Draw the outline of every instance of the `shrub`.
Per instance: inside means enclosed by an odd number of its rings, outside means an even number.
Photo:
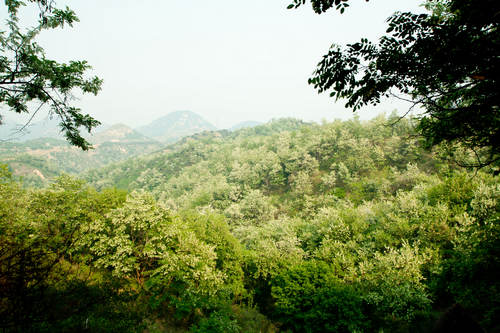
[[[368,323],[362,311],[363,306],[361,297],[354,286],[343,282],[337,277],[333,268],[322,262],[311,261],[302,264],[280,274],[272,281],[272,295],[275,299],[275,318],[281,322],[284,328],[299,332],[348,332],[367,329]]]

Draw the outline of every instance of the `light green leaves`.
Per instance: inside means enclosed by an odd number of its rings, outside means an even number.
[[[112,211],[104,218],[91,225],[85,241],[95,259],[95,265],[101,268],[108,269],[117,277],[135,281],[139,287],[143,288],[146,281],[151,278],[167,286],[172,283],[178,284],[182,283],[183,287],[192,292],[210,295],[218,291],[224,283],[227,276],[218,264],[217,250],[214,244],[207,243],[189,221],[179,216],[172,215],[169,211],[157,204],[150,194],[143,192],[132,192],[123,206]]]

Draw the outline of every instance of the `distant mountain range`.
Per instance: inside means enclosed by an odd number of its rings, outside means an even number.
[[[12,118],[4,117],[2,126],[0,124],[0,141],[13,141],[22,142],[44,138],[49,138],[65,140],[64,134],[61,131],[59,124],[59,119],[54,117],[53,119],[48,118],[44,120],[30,123],[27,125]],[[93,135],[100,133],[111,126],[107,124],[102,124],[93,130]],[[84,131],[82,131],[82,136],[88,139],[93,136]]]
[[[176,111],[154,120],[147,125],[139,127],[134,130],[122,124],[111,125],[107,124],[103,124],[94,129],[91,134],[82,131],[82,134],[86,139],[93,143],[97,144],[109,141],[137,141],[153,139],[163,143],[173,143],[184,137],[205,131],[213,131],[218,129],[215,126],[196,113],[189,111]],[[60,129],[58,118],[47,119],[40,121],[31,123],[24,127],[24,123],[6,115],[3,118],[0,128],[0,141],[23,142],[43,138],[50,138],[64,140],[64,136]],[[262,123],[257,121],[243,121],[229,128],[230,131],[262,125]]]
[[[155,120],[148,125],[133,129],[123,124],[108,125],[104,124],[95,129],[92,134],[82,133],[83,136],[93,144],[94,149],[85,152],[68,144],[60,131],[58,118],[48,119],[30,124],[20,132],[23,125],[11,118],[3,117],[3,123],[0,127],[0,163],[7,163],[16,176],[22,176],[28,185],[41,186],[47,183],[49,179],[63,172],[74,174],[79,174],[90,169],[99,168],[134,157],[151,153],[162,149],[167,145],[178,141],[185,137],[208,131],[216,131],[216,127],[195,113],[188,111],[177,111]],[[253,121],[245,121],[234,126],[229,130],[234,131],[238,129],[256,126],[261,123]]]

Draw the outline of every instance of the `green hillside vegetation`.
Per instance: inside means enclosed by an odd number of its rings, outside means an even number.
[[[183,171],[185,167],[191,166],[201,161],[208,159],[225,145],[229,144],[236,138],[266,137],[282,131],[292,131],[300,128],[305,125],[302,121],[294,119],[281,119],[272,121],[265,125],[252,128],[246,128],[233,133],[227,130],[199,133],[182,139],[176,143],[168,146],[163,150],[140,158],[131,159],[99,169],[92,170],[86,173],[85,178],[98,189],[106,187],[115,187],[128,190],[137,189],[152,189],[161,183],[154,184],[155,180],[162,182]]]
[[[3,167],[0,181],[0,326],[4,331],[195,332],[429,332],[441,317],[441,332],[450,331],[447,322],[459,321],[462,329],[481,325],[484,330],[498,331],[499,315],[500,183],[490,170],[465,170],[441,158],[443,147],[424,151],[412,120],[381,116],[370,121],[336,121],[319,125],[286,119],[238,131],[207,132],[190,137],[155,154],[129,160],[87,173],[87,183],[63,175],[47,189],[24,189]],[[471,157],[464,153],[460,158],[466,160]]]

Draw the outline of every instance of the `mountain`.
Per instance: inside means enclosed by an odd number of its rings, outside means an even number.
[[[231,131],[235,131],[244,128],[250,128],[264,124],[261,122],[255,121],[249,120],[251,121],[244,121],[236,124],[229,129]]]
[[[122,124],[112,125],[102,124],[93,130],[91,135],[82,130],[82,136],[92,143],[97,144],[105,142],[115,142],[150,141],[151,138],[157,141],[168,143],[172,143],[184,137],[205,131],[217,130],[215,126],[211,124],[196,113],[189,111],[177,111],[168,114],[151,122],[150,124],[138,128],[134,130]],[[47,118],[41,121],[33,122],[24,127],[25,122],[23,120],[8,116],[4,116],[0,128],[0,141],[19,142],[24,142],[41,138],[51,138],[61,140],[65,140],[64,134],[60,132],[59,120],[57,117],[51,118]],[[23,131],[19,131],[22,127]]]
[[[171,143],[176,141],[183,137],[198,133],[205,131],[211,131],[216,130],[215,126],[211,124],[196,113],[189,111],[177,111],[168,114],[151,122],[150,124],[137,128],[136,130],[144,135],[159,141],[164,142]]]

